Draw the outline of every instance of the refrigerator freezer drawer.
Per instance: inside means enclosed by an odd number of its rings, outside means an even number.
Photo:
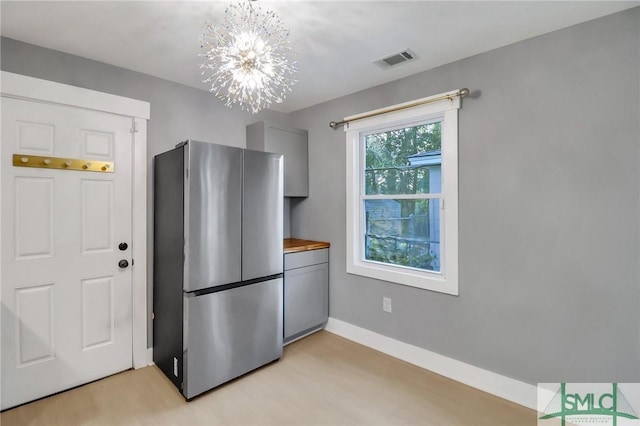
[[[217,292],[191,297],[185,296],[185,318],[184,331],[185,341],[183,394],[188,399],[277,359],[282,356],[283,334],[283,279],[280,278]]]

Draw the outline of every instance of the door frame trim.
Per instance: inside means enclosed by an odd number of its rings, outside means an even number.
[[[132,257],[138,265],[132,265],[132,314],[133,318],[132,341],[132,365],[137,369],[148,365],[147,336],[147,323],[148,319],[147,308],[147,122],[150,118],[150,103],[134,99],[8,72],[0,70],[0,96],[9,97],[32,101],[77,107],[131,117],[135,124],[136,132],[132,133],[133,143],[132,159],[133,163],[132,178]],[[0,240],[2,237],[2,230],[0,226]]]

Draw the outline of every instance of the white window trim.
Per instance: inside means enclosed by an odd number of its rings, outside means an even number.
[[[346,189],[347,225],[347,273],[353,274],[433,291],[454,295],[459,295],[458,274],[458,113],[460,101],[456,90],[397,105],[390,108],[398,108],[419,102],[429,102],[425,104],[350,122],[345,126],[347,153],[347,185]],[[432,120],[438,117],[442,119],[442,166],[443,186],[442,207],[443,237],[441,243],[441,250],[444,254],[440,273],[430,272],[364,260],[362,253],[364,242],[364,218],[360,194],[361,182],[361,134],[394,126]],[[441,97],[451,95],[450,99],[430,102],[433,99]],[[358,116],[344,118],[348,121]],[[377,112],[372,111],[361,115],[365,115]]]

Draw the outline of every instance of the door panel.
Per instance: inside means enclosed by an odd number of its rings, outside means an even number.
[[[49,177],[23,177],[14,178],[14,188],[15,199],[14,203],[15,215],[14,227],[15,243],[15,260],[26,260],[53,256],[54,225],[53,221],[54,191],[54,179]]]
[[[16,305],[16,356],[18,369],[33,364],[47,361],[55,357],[53,327],[54,298],[53,293],[55,287],[51,284],[17,289],[15,293]]]
[[[241,278],[241,230],[242,150],[238,148],[192,141],[187,144],[188,175],[185,205],[188,210],[185,226],[186,232],[185,250],[186,254],[185,283],[185,291],[192,291],[218,285],[239,282]]]
[[[248,280],[283,273],[283,160],[282,155],[255,151],[245,150],[244,161],[244,186],[242,215],[243,219],[242,250],[242,280]]]
[[[81,202],[82,214],[81,225],[82,253],[87,254],[98,251],[109,251],[114,245],[113,237],[114,221],[114,205],[113,201],[114,191],[114,181],[83,179],[81,181]]]
[[[103,159],[104,160],[109,161],[113,158],[114,144],[114,134],[111,132],[98,131],[98,130],[83,129],[81,132],[81,139],[82,143],[81,156],[85,158]]]
[[[16,151],[24,154],[43,155],[53,155],[54,149],[55,125],[17,120],[16,120],[15,124],[16,136]]]
[[[131,163],[132,141],[130,118],[72,107],[27,101],[2,97],[2,144],[1,148],[2,174],[2,337],[2,410],[130,368],[132,364],[132,283],[131,268],[119,269],[118,261],[125,258],[131,264],[131,248],[121,253],[116,246],[121,242],[132,243]],[[114,173],[108,173],[40,168],[12,167],[12,154],[39,155],[114,162]]]
[[[82,307],[81,325],[82,333],[82,349],[87,350],[102,345],[113,343],[114,333],[114,309],[113,300],[114,282],[113,277],[100,277],[98,278],[86,279],[81,281]]]

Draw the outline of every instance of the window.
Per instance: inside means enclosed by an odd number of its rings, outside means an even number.
[[[446,99],[351,122],[345,130],[347,137],[347,272],[410,286],[458,295],[457,234],[457,114],[459,98]],[[431,99],[426,97],[411,104]],[[431,98],[442,98],[446,93]]]

